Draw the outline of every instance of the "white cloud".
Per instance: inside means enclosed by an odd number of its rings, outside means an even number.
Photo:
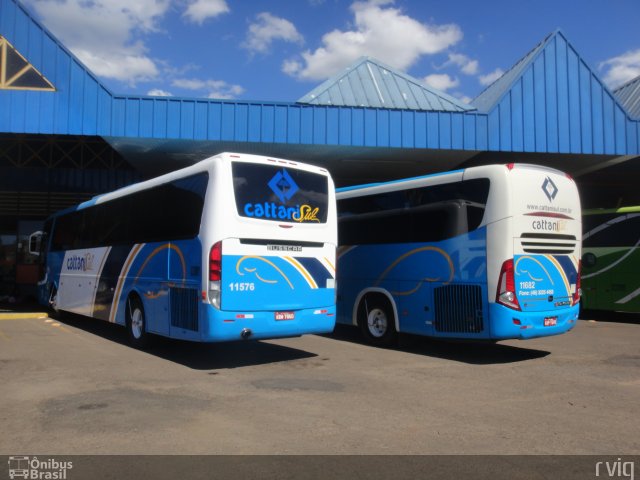
[[[372,56],[398,69],[406,70],[422,56],[442,52],[462,39],[463,35],[459,26],[454,24],[436,25],[422,23],[406,15],[399,9],[388,6],[393,0],[355,1],[350,8],[354,15],[353,29],[345,31],[335,30],[325,34],[322,39],[322,46],[313,51],[308,50],[301,53],[302,60],[290,59],[283,63],[282,68],[284,72],[302,79],[323,80],[345,68],[362,56]]]
[[[249,26],[247,37],[242,46],[252,52],[264,53],[268,52],[273,41],[278,40],[294,43],[302,44],[304,40],[303,36],[299,33],[294,24],[287,20],[273,15],[267,12],[263,12],[256,15],[256,21]]]
[[[104,51],[96,53],[82,49],[76,49],[74,52],[85,65],[96,75],[107,78],[112,78],[134,86],[138,82],[149,81],[155,79],[158,75],[159,71],[154,61],[146,56],[142,53],[138,54],[136,50],[113,52]]]
[[[116,79],[132,85],[139,81],[144,81],[154,78],[159,74],[154,60],[147,55],[147,50],[140,38],[143,34],[157,31],[157,21],[168,11],[170,0],[95,0],[91,1],[79,0],[28,0],[28,4],[33,7],[47,27],[91,70],[99,76]]]
[[[449,89],[459,86],[460,82],[457,78],[452,78],[447,74],[432,74],[424,77],[424,82],[428,85],[434,88],[443,92]]]
[[[479,81],[481,85],[486,86],[490,85],[491,84],[501,77],[504,73],[504,72],[501,68],[497,68],[492,72],[488,74],[479,76]]]
[[[207,19],[216,17],[222,14],[230,12],[230,10],[225,0],[196,0],[189,4],[189,5],[183,14],[183,16],[193,23],[196,23],[200,25]]]
[[[196,79],[187,79],[183,78],[181,79],[177,79],[172,81],[172,86],[189,90],[200,90],[204,89],[207,85],[207,81]]]
[[[285,60],[282,64],[282,71],[286,74],[293,76],[296,76],[298,73],[302,68],[302,64],[299,62],[295,60]]]
[[[152,96],[156,96],[165,97],[174,96],[170,92],[160,89],[152,89],[147,92],[147,95]]]
[[[615,88],[640,75],[640,49],[632,51],[629,51],[623,54],[600,63],[598,68],[606,70],[604,77],[605,82],[610,88]]]
[[[477,74],[479,66],[479,62],[477,60],[473,60],[466,55],[462,54],[451,53],[448,60],[445,65],[450,65],[452,64],[457,66],[460,68],[461,72],[467,75],[473,75]]]
[[[215,99],[231,99],[236,98],[246,90],[242,87],[243,86],[231,84],[221,80],[209,80],[181,78],[172,81],[172,86],[205,94],[208,98]]]

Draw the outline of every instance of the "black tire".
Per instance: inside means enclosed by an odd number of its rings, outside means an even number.
[[[359,307],[358,323],[365,339],[368,343],[375,346],[384,347],[394,345],[397,341],[398,336],[395,324],[395,317],[390,303],[387,298],[379,294],[367,295],[361,300]]]
[[[145,349],[149,347],[151,343],[151,339],[146,327],[146,319],[142,303],[138,296],[134,295],[130,295],[125,306],[126,310],[126,326],[128,334],[129,342],[133,347],[140,349]]]

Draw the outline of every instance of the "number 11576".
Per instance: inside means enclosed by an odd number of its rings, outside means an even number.
[[[238,292],[253,291],[255,290],[255,284],[251,282],[233,282],[235,283],[230,283],[229,286],[230,291]]]

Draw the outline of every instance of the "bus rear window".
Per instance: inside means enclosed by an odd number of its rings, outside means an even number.
[[[328,180],[327,176],[302,170],[274,165],[265,165],[241,162],[233,162],[232,167],[236,206],[238,214],[243,217],[282,222],[301,223],[326,223],[328,212]]]

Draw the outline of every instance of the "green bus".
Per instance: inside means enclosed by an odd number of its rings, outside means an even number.
[[[583,210],[582,290],[583,294],[581,301],[583,309],[639,313],[640,307],[640,206],[613,209]]]

